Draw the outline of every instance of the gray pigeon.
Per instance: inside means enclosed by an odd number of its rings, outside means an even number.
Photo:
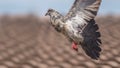
[[[65,35],[72,43],[72,48],[77,51],[78,51],[78,45],[81,45],[82,48],[88,56],[89,56],[93,59],[97,59],[96,60],[100,57],[101,47],[100,49],[101,41],[100,36],[101,36],[99,31],[97,30],[99,29],[97,24],[96,24],[94,19],[97,14],[101,1],[102,0],[75,0],[75,1],[72,7],[66,16],[64,16],[58,12],[52,9],[49,9],[47,13],[46,12],[46,16],[50,16],[50,21],[52,26],[59,32]]]

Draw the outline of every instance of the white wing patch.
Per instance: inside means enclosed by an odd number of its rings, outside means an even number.
[[[82,18],[80,17],[82,16],[76,15],[77,16],[73,17],[70,19],[66,21],[66,25],[68,25],[69,29],[71,29],[75,31],[78,31],[78,28],[81,28],[82,31],[82,28],[88,23]]]
[[[70,37],[76,41],[78,41],[82,40],[82,37],[80,33],[82,33],[82,31],[85,26],[86,24],[87,26],[87,22],[82,18],[78,15],[75,15],[77,16],[70,18],[72,19],[67,20],[65,24],[66,26],[67,32],[69,36]],[[78,35],[78,33],[79,33],[79,34]]]

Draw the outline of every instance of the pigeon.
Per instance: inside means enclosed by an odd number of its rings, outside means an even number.
[[[102,43],[100,38],[101,36],[100,32],[99,31],[98,32],[99,28],[96,22],[95,23],[95,18],[99,9],[101,2],[101,0],[75,0],[75,3],[74,1],[73,5],[67,14],[65,15],[60,14],[59,12],[53,9],[48,9],[47,14],[46,12],[45,16],[49,16],[50,18],[50,22],[51,24],[55,29],[57,31],[60,33],[61,33],[67,37],[70,42],[72,42],[72,48],[76,51],[78,51],[78,46],[79,46],[83,49],[86,54],[87,55],[93,59],[97,60],[98,58],[99,60],[101,50],[102,50],[100,46]]]

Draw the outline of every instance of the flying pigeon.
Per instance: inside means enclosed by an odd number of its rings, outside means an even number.
[[[84,50],[87,55],[93,59],[97,59],[96,60],[100,57],[101,48],[100,47],[101,43],[102,45],[100,37],[101,36],[99,31],[97,30],[99,29],[97,24],[96,24],[94,19],[97,14],[101,1],[102,0],[75,0],[75,1],[72,7],[68,13],[64,16],[55,10],[53,9],[49,9],[46,14],[46,16],[50,16],[50,21],[52,26],[59,32],[65,35],[72,43],[72,48],[76,51],[78,51],[78,45],[81,45],[82,49]]]

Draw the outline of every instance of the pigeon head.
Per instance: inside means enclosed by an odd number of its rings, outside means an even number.
[[[59,19],[63,16],[61,14],[53,9],[48,9],[47,14],[46,12],[45,16],[49,16],[53,19]]]
[[[53,9],[48,9],[47,14],[46,12],[45,16],[49,15],[49,16],[53,15],[51,14],[55,12],[55,10]]]
[[[63,16],[58,12],[53,9],[48,9],[47,14],[46,12],[45,16],[50,16],[50,20],[53,27],[59,32],[60,32],[62,27],[64,26],[62,26],[63,20]]]

